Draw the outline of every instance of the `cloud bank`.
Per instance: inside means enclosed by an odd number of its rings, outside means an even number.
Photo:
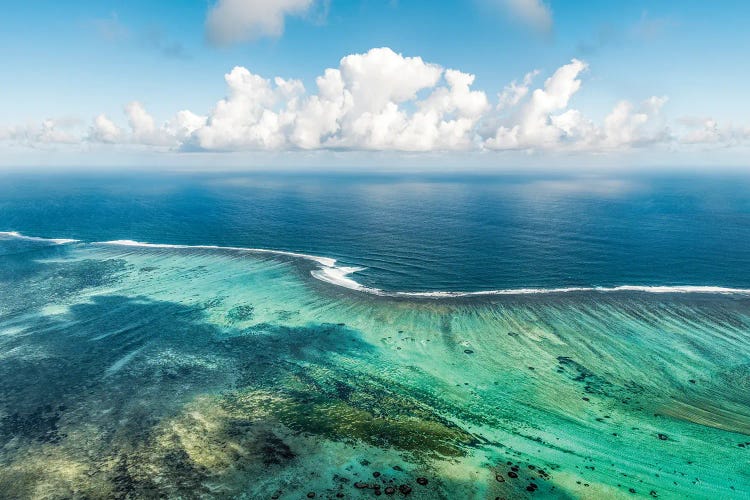
[[[659,145],[678,147],[743,145],[750,139],[750,130],[733,127],[721,127],[711,119],[677,122],[677,131],[668,125],[661,112],[668,98],[653,95],[638,103],[617,101],[599,124],[573,105],[575,96],[581,91],[589,65],[576,58],[558,68],[546,80],[538,82],[540,70],[534,70],[507,85],[492,103],[485,92],[474,88],[474,75],[396,53],[388,48],[374,48],[365,53],[345,56],[336,68],[325,69],[315,82],[315,89],[309,93],[300,80],[277,77],[269,79],[238,66],[225,75],[227,95],[205,114],[184,110],[160,125],[139,101],[125,105],[126,126],[103,114],[96,116],[87,130],[77,133],[61,121],[47,120],[40,126],[16,127],[0,131],[0,139],[28,145],[62,143],[122,145],[164,151],[301,151],[312,150],[426,152],[472,151],[498,151],[599,153],[614,152]]]

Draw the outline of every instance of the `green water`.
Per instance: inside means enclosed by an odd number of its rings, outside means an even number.
[[[89,244],[6,243],[0,284],[0,497],[13,498],[183,497],[303,498],[372,497],[408,484],[410,498],[748,498],[750,491],[750,299],[747,295],[671,294],[615,292],[408,300],[373,296],[320,282],[309,276],[315,263],[292,258],[222,250],[140,248]]]

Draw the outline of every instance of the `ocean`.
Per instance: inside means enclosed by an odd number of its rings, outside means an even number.
[[[191,498],[361,498],[381,495],[420,498],[748,498],[750,485],[750,175],[618,174],[588,176],[455,174],[164,173],[134,172],[0,174],[0,498],[136,498],[161,496]]]

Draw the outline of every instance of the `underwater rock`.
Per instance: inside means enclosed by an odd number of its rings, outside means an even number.
[[[56,444],[65,436],[59,434],[59,430],[58,425],[61,415],[60,411],[56,411],[49,405],[38,407],[28,414],[14,413],[6,416],[0,419],[0,443],[2,443],[5,434],[9,437],[20,436],[42,443]]]
[[[496,477],[496,481],[501,482],[505,482],[505,478],[500,474],[496,474],[495,479]]]
[[[296,456],[287,444],[273,433],[269,432],[263,436],[263,443],[261,447],[261,451],[265,465],[277,465],[295,458]]]
[[[373,477],[378,478],[381,474],[382,473],[376,471],[372,473]]]
[[[658,433],[658,439],[661,440],[668,440],[668,436],[662,433]]]
[[[230,309],[227,313],[227,319],[232,323],[252,320],[254,315],[254,307],[249,305],[239,305]]]
[[[473,350],[469,349],[465,349],[464,352],[466,354],[473,354],[474,352]]]
[[[340,381],[335,381],[334,384],[336,391],[337,396],[342,400],[347,401],[350,397],[354,391],[354,388]]]
[[[399,486],[399,490],[402,494],[407,495],[408,495],[411,493],[412,489],[408,484],[403,484]]]
[[[307,498],[315,498],[316,494],[315,492],[308,492],[307,494]]]
[[[390,486],[387,486],[384,491],[386,495],[391,495],[395,494],[396,490],[394,487]]]
[[[416,480],[416,482],[420,485],[424,486],[428,484],[428,480],[426,478],[422,477],[418,477]]]
[[[518,477],[518,474],[516,472],[512,471],[508,472],[508,477],[513,478],[515,478],[514,479]]]

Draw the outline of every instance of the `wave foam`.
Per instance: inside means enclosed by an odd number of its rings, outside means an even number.
[[[387,295],[442,298],[474,296],[499,295],[551,294],[577,292],[622,292],[633,291],[649,293],[691,293],[714,294],[750,294],[750,289],[713,286],[702,286],[692,285],[670,286],[622,285],[611,287],[573,287],[551,288],[524,288],[491,290],[471,292],[438,291],[430,292],[400,292],[386,293]]]
[[[92,243],[102,245],[125,246],[154,248],[226,250],[287,256],[316,262],[320,268],[311,271],[311,275],[318,280],[353,290],[380,296],[393,297],[433,298],[435,299],[479,296],[510,295],[551,294],[578,292],[598,292],[602,293],[619,292],[720,294],[729,295],[750,295],[750,289],[717,286],[683,285],[672,286],[666,285],[651,286],[647,285],[624,285],[609,287],[596,286],[586,287],[533,288],[501,289],[469,292],[457,291],[427,291],[423,292],[389,291],[363,285],[350,276],[367,268],[360,267],[336,266],[336,259],[301,253],[279,250],[211,245],[188,245],[149,243],[131,240],[114,240]],[[13,231],[8,232],[0,232],[0,236],[10,237],[34,241],[47,241],[59,244],[78,242],[74,239],[54,239],[29,236]]]
[[[396,297],[435,298],[435,299],[480,296],[551,294],[578,292],[634,292],[657,293],[673,293],[732,294],[750,294],[750,289],[713,286],[704,286],[690,285],[668,286],[625,285],[610,287],[576,287],[500,289],[469,292],[457,291],[428,291],[422,292],[388,291],[363,285],[350,277],[353,273],[366,269],[359,267],[329,267],[325,266],[311,272],[314,277],[322,281],[354,290],[381,296]]]
[[[78,242],[80,240],[72,239],[63,239],[47,238],[37,237],[25,235],[19,232],[15,231],[0,231],[0,236],[30,241],[49,242],[57,244],[66,244]]]
[[[142,242],[131,240],[111,240],[113,241],[95,242],[95,244],[106,245],[131,246],[141,247],[158,248],[191,249],[205,249],[242,251],[256,253],[264,253],[294,257],[313,261],[318,263],[322,266],[329,268],[335,267],[336,260],[331,258],[317,256],[287,251],[256,248],[234,247],[228,246],[206,245],[190,245],[162,244]]]

